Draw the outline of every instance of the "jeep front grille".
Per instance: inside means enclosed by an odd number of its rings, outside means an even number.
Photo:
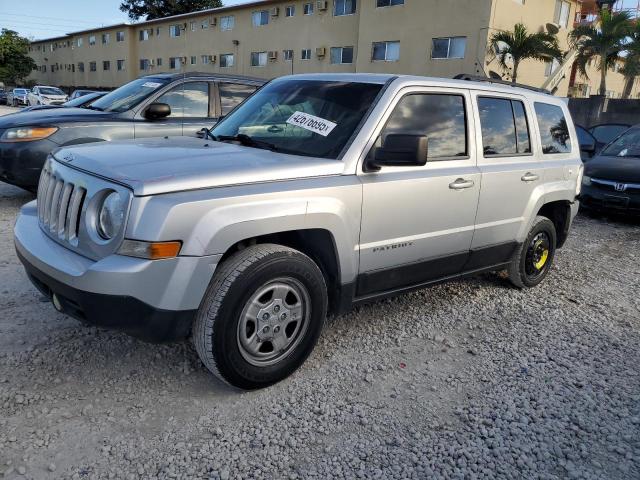
[[[86,196],[86,189],[62,178],[50,170],[50,164],[48,161],[41,174],[37,195],[37,204],[39,221],[42,228],[61,242],[66,242],[74,246],[78,245],[78,233],[83,204]]]

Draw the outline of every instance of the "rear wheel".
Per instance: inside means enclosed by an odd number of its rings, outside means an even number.
[[[509,278],[514,285],[520,288],[528,288],[533,287],[541,283],[548,274],[552,265],[555,254],[557,239],[556,231],[553,222],[546,217],[538,216],[535,220],[525,242],[515,256],[508,268],[508,272]]]
[[[242,389],[255,389],[265,387],[284,379],[302,365],[315,346],[325,320],[327,307],[327,292],[323,276],[317,265],[307,256],[298,251],[278,245],[265,244],[249,247],[235,254],[219,266],[198,312],[193,331],[193,341],[200,358],[208,369],[225,382]]]

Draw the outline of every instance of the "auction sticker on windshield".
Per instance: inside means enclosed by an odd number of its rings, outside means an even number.
[[[337,125],[336,123],[302,112],[297,111],[292,114],[286,122],[289,124],[300,127],[307,130],[321,135],[327,137]]]
[[[146,82],[141,86],[143,87],[152,88],[156,88],[162,85],[161,83],[153,82]]]

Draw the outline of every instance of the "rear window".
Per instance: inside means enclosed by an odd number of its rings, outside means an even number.
[[[571,141],[567,122],[562,109],[558,106],[537,102],[535,104],[536,115],[541,137],[543,154],[558,154],[571,152]]]
[[[531,148],[528,124],[524,105],[520,101],[502,98],[484,97],[479,97],[478,102],[483,140],[483,150],[484,156],[504,156],[526,154],[531,154]]]

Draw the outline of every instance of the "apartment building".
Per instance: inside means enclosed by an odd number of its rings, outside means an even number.
[[[72,33],[64,36],[36,41],[31,44],[31,54],[38,66],[31,78],[37,83],[73,87],[113,88],[144,74],[160,72],[200,71],[239,74],[268,78],[294,73],[323,72],[378,72],[450,77],[462,73],[481,75],[505,74],[497,64],[495,52],[488,48],[490,36],[500,29],[511,30],[516,22],[525,23],[532,31],[555,26],[563,48],[568,49],[568,34],[572,27],[578,6],[578,0],[262,0],[231,7],[226,7],[132,24],[123,24]],[[540,87],[558,66],[530,61],[521,66],[520,81]],[[569,89],[569,70],[554,82],[554,90],[565,96]]]

